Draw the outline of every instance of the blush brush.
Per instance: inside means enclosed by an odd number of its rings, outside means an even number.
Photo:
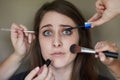
[[[97,54],[99,53],[94,50],[89,48],[81,47],[75,44],[74,44],[72,45],[71,45],[70,49],[71,53],[75,54],[76,53],[81,53],[79,52],[84,53],[95,54],[99,55]],[[106,57],[117,58],[118,58],[118,53],[106,51],[103,51],[103,53],[104,53]]]

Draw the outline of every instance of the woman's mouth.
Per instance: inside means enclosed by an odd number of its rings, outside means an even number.
[[[55,57],[59,56],[57,57],[61,56],[64,56],[66,54],[62,52],[56,52],[51,54],[53,56],[57,56]]]

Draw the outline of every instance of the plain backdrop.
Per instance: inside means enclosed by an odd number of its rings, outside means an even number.
[[[12,23],[21,24],[25,25],[29,30],[31,30],[33,25],[33,19],[36,12],[44,3],[48,1],[53,1],[51,0],[0,0],[0,28],[4,27],[6,28],[10,28],[10,26]],[[120,27],[120,16],[98,27],[96,27],[92,29],[91,30],[93,41],[93,46],[99,41],[106,40],[114,42],[118,45],[119,49],[120,47],[120,31],[119,33]],[[14,50],[13,51],[13,47],[11,43],[10,36],[10,32],[8,32],[0,31],[0,63],[6,59]],[[95,4],[96,0],[67,0],[69,1],[76,5],[79,10],[80,8],[80,10],[86,19],[87,20],[92,17],[95,12]],[[104,65],[101,65],[100,63],[100,67],[102,67],[101,72],[102,75],[107,76],[111,78],[111,80],[113,80],[112,76],[111,75]],[[27,69],[28,69],[28,64],[26,59],[21,66],[17,71],[17,73],[21,72]]]

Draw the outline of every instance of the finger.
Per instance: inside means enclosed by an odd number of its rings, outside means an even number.
[[[32,39],[32,34],[29,33],[28,36],[28,42],[31,43],[33,38]]]
[[[105,10],[104,8],[103,10],[101,6],[100,9],[96,8],[97,14],[99,14],[100,17],[104,14]],[[99,18],[98,17],[98,19],[99,19]],[[96,18],[96,20],[97,20],[97,19]]]
[[[43,68],[42,72],[38,75],[36,79],[41,80],[45,79],[46,78],[48,73],[48,69],[46,65],[44,65]]]
[[[94,17],[91,17],[88,21],[88,22],[92,22],[95,21],[101,17],[100,13],[99,15],[98,12],[97,12],[92,16]],[[99,9],[100,4],[102,4],[102,2],[98,0],[98,2],[97,0],[95,6],[96,4],[96,10],[100,10]]]
[[[104,51],[117,52],[118,50],[118,48],[116,44],[112,42],[104,41],[100,41],[102,42],[98,42],[95,46],[95,50],[98,52],[100,51]]]
[[[26,77],[25,80],[32,80],[36,75],[39,70],[39,67],[37,67],[31,71]]]
[[[104,54],[105,53],[99,53],[99,57],[101,62],[106,65],[111,65],[115,59],[106,57]]]
[[[89,22],[93,22],[100,18],[101,16],[97,13],[92,16],[94,17],[92,17],[87,21]]]
[[[101,48],[103,45],[102,40],[101,42],[97,42],[96,46],[95,44],[95,49],[97,50]]]
[[[53,74],[50,80],[55,80],[55,76]]]
[[[52,76],[53,78],[52,70],[49,66],[49,69],[48,74],[45,80],[51,80]]]
[[[16,44],[19,45],[21,45],[22,44],[24,39],[24,35],[19,26],[15,24],[12,24],[11,29],[12,30],[11,33],[11,38],[14,48]]]
[[[18,32],[18,42],[22,43],[24,40],[24,35],[22,31],[20,29]]]
[[[101,41],[99,42],[95,45],[95,49],[97,52],[108,51],[109,51],[110,47],[113,47],[105,41]]]
[[[28,40],[29,44],[35,39],[35,35],[30,33],[28,35]]]
[[[36,38],[35,34],[32,34],[32,39],[33,37],[32,41]]]
[[[100,1],[97,1],[96,4],[96,8],[101,9],[105,9],[105,5]]]
[[[95,58],[98,58],[98,55],[95,55]]]
[[[100,6],[96,9],[101,10],[105,10],[105,7],[104,6]]]
[[[17,38],[18,34],[18,32],[16,32],[20,29],[14,22],[11,26],[11,31],[12,29],[11,34],[11,38]]]
[[[42,73],[44,66],[42,66],[39,70],[37,74],[38,75],[40,75]]]
[[[106,57],[103,53],[99,53],[99,57],[101,62],[105,62]]]
[[[22,31],[27,31],[28,30],[24,25],[20,24],[20,27],[24,30]],[[28,33],[26,32],[24,32],[25,36],[28,36]]]
[[[113,14],[112,16],[110,12],[106,10],[105,12],[104,10],[104,13],[101,17],[96,20],[97,21],[92,22],[92,27],[98,26],[103,24],[109,21],[113,18],[114,18]]]

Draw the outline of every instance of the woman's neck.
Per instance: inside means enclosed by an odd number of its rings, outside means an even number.
[[[56,68],[54,67],[52,68],[54,76],[55,76],[55,80],[70,80],[72,70],[73,66],[73,63],[71,66],[71,64],[67,66],[62,68]]]

